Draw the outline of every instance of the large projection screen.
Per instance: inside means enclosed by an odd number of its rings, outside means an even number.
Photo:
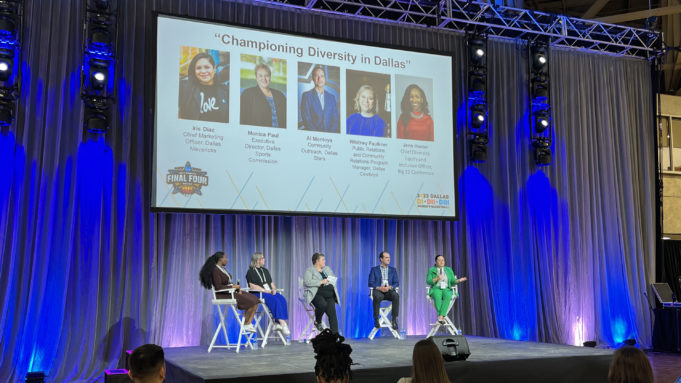
[[[307,214],[341,216],[381,216],[397,218],[436,218],[453,219],[457,217],[457,194],[455,178],[455,131],[452,68],[452,56],[335,41],[164,15],[157,15],[157,23],[152,208],[156,211],[184,211],[243,212],[261,214]]]

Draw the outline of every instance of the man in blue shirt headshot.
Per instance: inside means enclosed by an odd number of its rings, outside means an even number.
[[[324,69],[318,65],[312,72],[312,79],[315,86],[307,92],[303,93],[301,101],[301,112],[303,123],[303,129],[313,131],[339,133],[339,114],[336,99],[332,93],[325,91],[326,77]]]
[[[373,295],[373,309],[374,327],[380,328],[379,317],[380,302],[384,300],[392,301],[392,328],[398,330],[397,318],[399,313],[399,296],[396,290],[399,286],[398,274],[394,267],[389,266],[391,260],[390,255],[387,251],[382,251],[379,255],[380,265],[372,268],[370,272],[368,281],[369,287],[373,288],[372,297]]]

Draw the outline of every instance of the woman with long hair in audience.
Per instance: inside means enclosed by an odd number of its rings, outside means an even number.
[[[654,379],[653,372],[649,361],[644,352],[637,348],[632,346],[626,346],[617,350],[614,354],[613,360],[609,369],[608,378],[608,383],[653,383]]]
[[[444,367],[444,360],[439,349],[430,337],[419,341],[415,344],[413,352],[413,358],[412,377],[402,377],[397,383],[451,383]]]
[[[349,382],[352,376],[350,366],[354,364],[350,356],[352,349],[348,344],[343,343],[345,338],[337,333],[327,329],[325,329],[311,341],[315,355],[315,374],[318,383],[345,383]]]
[[[256,311],[259,303],[258,298],[251,294],[244,294],[240,289],[240,285],[233,283],[232,275],[226,270],[227,258],[225,252],[219,251],[208,257],[201,269],[199,275],[201,284],[204,288],[209,289],[214,288],[216,292],[215,295],[217,299],[232,299],[233,295],[231,292],[217,292],[220,290],[231,289],[235,289],[235,299],[237,303],[237,308],[245,311],[244,317],[246,325],[242,328],[248,332],[255,332],[256,330],[252,323]]]

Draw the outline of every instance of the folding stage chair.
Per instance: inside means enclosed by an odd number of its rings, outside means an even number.
[[[212,296],[213,294],[212,304],[217,307],[220,319],[220,322],[215,332],[208,350],[209,354],[213,348],[220,348],[235,349],[238,354],[242,346],[241,337],[246,335],[246,340],[243,344],[244,347],[249,347],[253,349],[252,341],[255,335],[255,334],[244,331],[244,316],[236,309],[237,303],[235,297],[235,289],[232,288],[219,290],[212,289]],[[239,334],[236,344],[230,342],[225,321],[230,307],[239,325]],[[231,299],[219,299],[215,296],[217,292],[225,292],[233,294]],[[225,340],[226,345],[217,345],[216,342],[218,335],[222,330]]]
[[[266,347],[270,338],[275,339],[280,339],[286,347],[289,343],[281,331],[275,331],[273,330],[275,323],[274,318],[262,295],[263,291],[250,291],[259,296],[260,306],[254,317],[255,321],[255,327],[260,337],[256,337],[256,341],[261,340],[261,347]],[[266,324],[264,332],[261,323]],[[279,292],[283,292],[283,290],[276,290]]]
[[[451,320],[448,315],[458,297],[458,285],[451,286],[452,292],[452,297],[449,304],[446,314],[444,317],[444,325],[438,321],[430,324],[431,329],[427,336],[428,337],[434,336],[440,329],[442,327],[452,335],[461,335],[462,331],[457,328]],[[426,297],[428,301],[432,304],[432,299],[429,294],[430,290],[430,286],[426,286]]]
[[[307,304],[304,297],[304,281],[302,277],[298,277],[298,300],[304,308],[307,315],[309,319],[302,333],[298,336],[298,341],[307,343],[319,333],[317,329],[314,324],[315,322],[315,307],[311,304]],[[328,328],[328,325],[322,321],[323,328]]]
[[[398,331],[392,328],[392,324],[390,319],[388,317],[392,310],[392,301],[382,301],[381,304],[382,305],[379,309],[379,328],[373,327],[369,335],[369,339],[373,340],[377,333],[381,328],[388,328],[393,336],[397,339],[400,339],[400,335]],[[370,293],[369,295],[372,302],[373,302],[373,288],[370,287]],[[383,305],[383,302],[388,302],[388,305]],[[399,293],[398,288],[394,290]]]

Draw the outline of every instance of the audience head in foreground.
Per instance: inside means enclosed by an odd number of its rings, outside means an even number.
[[[164,382],[166,373],[165,369],[164,352],[160,346],[153,344],[146,344],[135,349],[129,357],[129,377],[136,383],[141,383]]]
[[[413,352],[413,357],[412,378],[401,378],[399,383],[450,383],[444,365],[444,360],[440,351],[431,338],[418,341],[415,345]]]
[[[608,375],[608,379],[609,383],[653,383],[654,379],[651,365],[647,357],[644,352],[637,348],[632,346],[625,346],[615,351]]]
[[[315,369],[315,373],[318,383],[346,383],[350,381],[351,377],[351,372],[350,367],[353,363],[350,357],[352,349],[348,344],[344,343],[345,338],[327,328],[311,340],[316,360]]]

